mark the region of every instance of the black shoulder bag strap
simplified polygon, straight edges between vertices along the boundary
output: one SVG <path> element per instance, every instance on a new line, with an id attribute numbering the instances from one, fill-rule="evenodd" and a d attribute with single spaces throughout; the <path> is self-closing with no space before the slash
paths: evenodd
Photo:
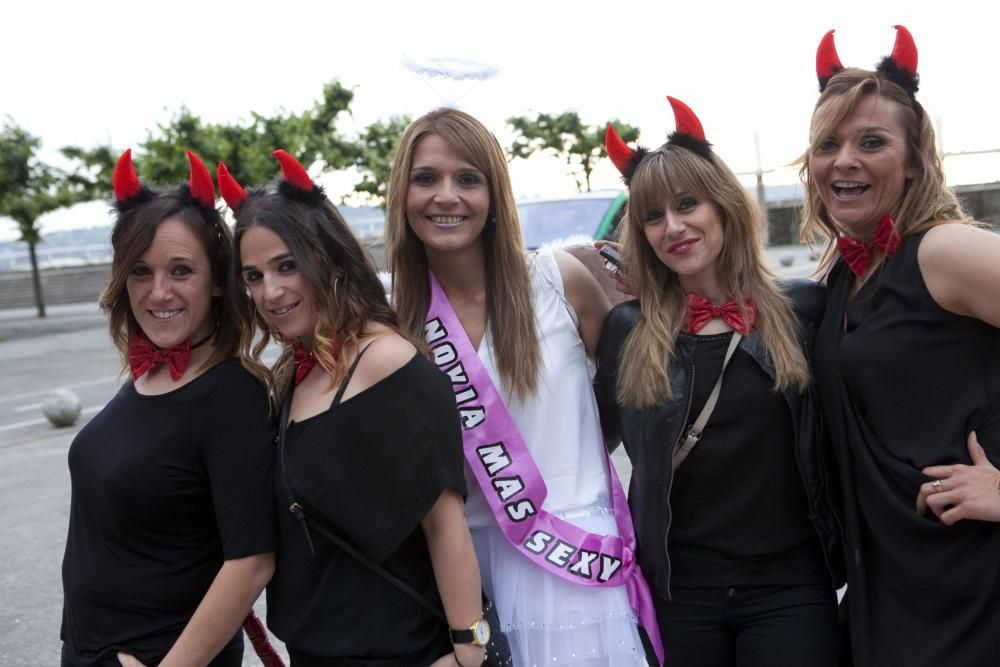
<path id="1" fill-rule="evenodd" d="M 408 584 L 362 554 L 358 549 L 326 527 L 320 521 L 306 513 L 293 492 L 287 478 L 285 462 L 285 437 L 287 426 L 292 392 L 288 391 L 279 416 L 278 435 L 278 455 L 282 478 L 289 502 L 288 508 L 304 531 L 311 553 L 315 553 L 310 533 L 310 528 L 318 533 L 345 553 L 394 586 L 447 626 L 449 625 L 441 609 L 435 605 Z M 360 351 L 348 372 L 333 401 L 333 405 L 339 404 L 348 384 L 361 357 L 370 345 Z"/>

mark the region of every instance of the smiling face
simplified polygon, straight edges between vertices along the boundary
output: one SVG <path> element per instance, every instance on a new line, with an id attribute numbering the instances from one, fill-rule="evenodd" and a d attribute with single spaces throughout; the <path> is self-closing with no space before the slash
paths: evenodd
<path id="1" fill-rule="evenodd" d="M 266 226 L 258 224 L 247 229 L 240 238 L 239 253 L 243 278 L 257 308 L 271 327 L 279 332 L 283 338 L 301 341 L 306 347 L 310 345 L 318 319 L 315 308 L 312 288 L 299 270 L 295 258 L 282 238 Z"/>
<path id="2" fill-rule="evenodd" d="M 490 208 L 490 195 L 486 177 L 480 170 L 468 162 L 438 135 L 430 134 L 419 141 L 414 151 L 406 198 L 406 211 L 407 221 L 414 233 L 422 241 L 429 256 L 439 253 L 457 252 L 472 247 L 481 248 L 481 237 Z"/>
<path id="3" fill-rule="evenodd" d="M 194 343 L 211 334 L 215 325 L 212 315 L 212 297 L 221 295 L 221 290 L 215 285 L 208 257 L 204 248 L 186 223 L 176 218 L 166 218 L 157 228 L 152 242 L 133 267 L 125 281 L 132 315 L 148 339 L 160 348 L 172 347 L 188 340 Z"/>
<path id="4" fill-rule="evenodd" d="M 718 286 L 719 273 L 717 263 L 724 244 L 724 231 L 719 210 L 713 202 L 688 193 L 679 193 L 672 199 L 666 197 L 660 207 L 653 207 L 648 210 L 643 226 L 643 231 L 646 239 L 658 259 L 670 270 L 677 274 L 681 285 L 686 290 L 701 294 L 712 293 Z"/>
<path id="5" fill-rule="evenodd" d="M 821 137 L 809 156 L 808 169 L 820 197 L 832 217 L 847 234 L 856 238 L 869 238 L 881 217 L 898 209 L 904 195 L 906 179 L 912 178 L 912 169 L 909 165 L 905 131 L 900 121 L 901 111 L 897 102 L 869 93 L 861 98 L 851 114 L 827 136 Z M 814 119 L 822 119 L 832 99 L 817 109 Z"/>

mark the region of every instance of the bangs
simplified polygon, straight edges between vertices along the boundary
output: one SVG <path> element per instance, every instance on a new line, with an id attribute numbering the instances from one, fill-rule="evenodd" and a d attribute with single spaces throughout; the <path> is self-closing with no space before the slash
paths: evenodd
<path id="1" fill-rule="evenodd" d="M 642 163 L 634 175 L 629 188 L 629 207 L 635 212 L 637 221 L 645 220 L 649 211 L 662 209 L 665 205 L 671 208 L 678 207 L 678 196 L 686 194 L 701 199 L 710 198 L 710 191 L 705 172 L 712 168 L 703 158 L 692 153 L 687 149 L 670 146 L 666 146 L 651 153 Z"/>

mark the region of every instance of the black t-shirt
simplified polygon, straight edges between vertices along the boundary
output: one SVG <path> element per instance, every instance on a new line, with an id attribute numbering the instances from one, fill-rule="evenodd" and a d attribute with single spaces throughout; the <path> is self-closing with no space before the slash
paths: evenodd
<path id="1" fill-rule="evenodd" d="M 77 435 L 68 451 L 72 490 L 68 537 L 63 564 L 64 603 L 62 637 L 74 651 L 78 665 L 95 665 L 123 650 L 152 665 L 160 661 L 180 634 L 225 561 L 276 550 L 276 534 L 271 475 L 274 458 L 274 437 L 265 388 L 234 359 L 223 361 L 189 383 L 163 395 L 140 395 L 130 381 Z"/>
<path id="2" fill-rule="evenodd" d="M 793 421 L 785 398 L 773 389 L 773 381 L 750 355 L 738 348 L 726 370 L 719 400 L 704 430 L 704 436 L 681 467 L 676 470 L 671 495 L 672 517 L 670 547 L 674 586 L 783 585 L 830 582 L 819 543 L 811 523 L 803 483 L 795 461 Z M 694 383 L 689 424 L 698 416 L 719 376 L 731 333 L 694 337 Z"/>
<path id="3" fill-rule="evenodd" d="M 407 364 L 369 388 L 311 418 L 290 424 L 286 436 L 284 466 L 292 493 L 306 511 L 433 602 L 440 604 L 436 583 L 420 522 L 446 488 L 465 494 L 462 447 L 459 419 L 449 379 L 418 353 Z M 276 573 L 268 588 L 268 626 L 293 650 L 314 656 L 352 659 L 388 667 L 425 665 L 451 651 L 446 628 L 417 603 L 316 532 L 310 532 L 316 553 L 311 553 L 302 527 L 287 509 L 290 503 L 278 464 L 275 477 L 280 543 Z"/>

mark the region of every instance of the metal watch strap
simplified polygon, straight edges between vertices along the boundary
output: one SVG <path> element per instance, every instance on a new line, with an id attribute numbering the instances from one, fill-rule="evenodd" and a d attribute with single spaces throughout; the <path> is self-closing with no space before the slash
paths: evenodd
<path id="1" fill-rule="evenodd" d="M 680 466 L 697 444 L 702 436 L 705 427 L 716 405 L 720 395 L 725 370 L 742 338 L 742 334 L 734 330 L 719 376 L 704 406 L 695 421 L 688 430 L 683 441 L 678 443 L 673 453 L 673 465 L 674 471 Z"/>

